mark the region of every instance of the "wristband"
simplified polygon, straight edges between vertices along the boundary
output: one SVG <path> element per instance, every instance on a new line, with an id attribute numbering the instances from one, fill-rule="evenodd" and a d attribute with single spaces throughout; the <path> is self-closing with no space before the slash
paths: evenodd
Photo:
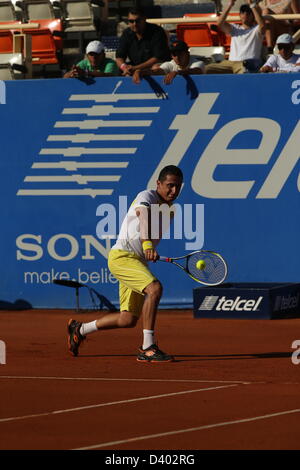
<path id="1" fill-rule="evenodd" d="M 153 245 L 152 241 L 144 241 L 142 244 L 143 251 L 150 250 L 148 249 L 153 249 Z"/>
<path id="2" fill-rule="evenodd" d="M 127 66 L 125 62 L 120 66 L 120 68 L 123 72 L 124 70 Z"/>

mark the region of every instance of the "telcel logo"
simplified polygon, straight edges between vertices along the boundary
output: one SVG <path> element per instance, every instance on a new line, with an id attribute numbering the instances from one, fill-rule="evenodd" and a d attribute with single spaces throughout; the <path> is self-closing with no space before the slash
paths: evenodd
<path id="1" fill-rule="evenodd" d="M 286 310 L 295 308 L 298 307 L 300 294 L 298 294 L 294 296 L 290 295 L 286 296 L 277 296 L 275 302 L 275 306 L 274 310 Z"/>
<path id="2" fill-rule="evenodd" d="M 239 296 L 234 299 L 227 299 L 225 295 L 219 298 L 218 296 L 206 296 L 200 306 L 198 310 L 213 310 L 214 307 L 218 311 L 257 311 L 261 302 L 263 298 L 261 295 L 258 299 L 243 299 Z"/>

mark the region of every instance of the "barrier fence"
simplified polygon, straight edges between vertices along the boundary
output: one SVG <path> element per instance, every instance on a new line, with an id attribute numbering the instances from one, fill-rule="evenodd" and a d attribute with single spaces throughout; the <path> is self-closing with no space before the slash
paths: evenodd
<path id="1" fill-rule="evenodd" d="M 107 268 L 107 255 L 126 211 L 137 193 L 146 188 L 154 188 L 159 169 L 168 164 L 179 165 L 184 173 L 184 186 L 177 202 L 175 226 L 160 244 L 159 253 L 166 256 L 178 256 L 200 248 L 216 250 L 224 256 L 229 265 L 228 282 L 299 283 L 299 195 L 300 81 L 295 74 L 241 75 L 179 77 L 169 86 L 164 85 L 161 77 L 150 77 L 135 86 L 130 78 L 102 78 L 90 80 L 64 79 L 12 81 L 1 83 L 0 115 L 1 129 L 1 195 L 2 207 L 0 308 L 74 308 L 76 295 L 69 288 L 53 284 L 54 280 L 76 280 L 94 289 L 118 306 L 118 284 Z M 167 307 L 187 307 L 192 305 L 193 289 L 198 286 L 181 271 L 172 266 L 157 263 L 151 267 L 164 284 L 164 293 L 161 305 Z M 81 307 L 88 307 L 91 303 L 88 289 L 81 289 Z"/>

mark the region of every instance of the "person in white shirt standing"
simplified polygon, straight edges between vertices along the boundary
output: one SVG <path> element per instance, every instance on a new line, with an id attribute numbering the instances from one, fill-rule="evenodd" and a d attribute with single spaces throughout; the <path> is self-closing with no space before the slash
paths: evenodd
<path id="1" fill-rule="evenodd" d="M 260 72 L 265 73 L 275 72 L 279 73 L 298 72 L 300 71 L 300 55 L 293 53 L 294 47 L 293 37 L 289 34 L 282 34 L 277 38 L 276 43 L 278 50 L 278 54 L 274 54 L 270 55 L 265 64 L 261 67 Z"/>
<path id="2" fill-rule="evenodd" d="M 218 26 L 224 33 L 231 36 L 231 41 L 229 58 L 219 63 L 211 64 L 207 65 L 205 71 L 210 74 L 219 73 L 236 73 L 238 74 L 258 71 L 262 63 L 262 56 L 263 36 L 265 29 L 265 21 L 261 15 L 256 3 L 243 4 L 240 8 L 240 16 L 241 24 L 231 24 L 226 21 L 228 15 L 236 0 L 230 0 L 227 6 L 218 19 Z"/>

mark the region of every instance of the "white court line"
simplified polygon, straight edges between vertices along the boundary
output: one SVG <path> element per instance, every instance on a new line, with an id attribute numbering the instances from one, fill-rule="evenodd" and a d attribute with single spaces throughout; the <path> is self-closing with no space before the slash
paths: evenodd
<path id="1" fill-rule="evenodd" d="M 86 450 L 97 449 L 105 447 L 115 446 L 116 445 L 145 440 L 160 437 L 171 436 L 173 435 L 204 430 L 221 427 L 237 424 L 252 422 L 264 419 L 296 413 L 300 413 L 300 409 L 291 410 L 280 412 L 259 416 L 231 421 L 217 423 L 213 424 L 190 428 L 167 432 L 148 435 L 143 436 L 139 436 L 132 438 L 122 440 L 103 443 L 90 446 L 73 449 L 71 450 Z"/>
<path id="2" fill-rule="evenodd" d="M 234 380 L 236 381 L 216 380 L 211 380 L 189 379 L 155 379 L 131 378 L 120 378 L 86 377 L 68 377 L 46 376 L 0 376 L 0 379 L 24 379 L 47 380 L 54 380 L 89 381 L 116 381 L 151 382 L 162 382 L 188 383 L 214 383 L 237 384 L 256 384 L 267 383 L 265 382 L 256 382 L 242 381 Z"/>
<path id="3" fill-rule="evenodd" d="M 111 406 L 115 405 L 132 403 L 160 398 L 162 398 L 181 395 L 195 393 L 204 391 L 208 391 L 220 389 L 234 387 L 238 385 L 226 385 L 215 387 L 204 388 L 200 389 L 190 390 L 183 391 L 144 397 L 130 399 L 105 403 L 96 404 L 73 408 L 40 413 L 35 414 L 3 418 L 0 419 L 0 423 L 3 422 L 7 422 L 11 421 L 22 420 L 30 418 L 34 418 L 46 416 L 50 416 L 77 411 L 81 411 L 89 409 L 93 409 L 107 406 Z"/>

